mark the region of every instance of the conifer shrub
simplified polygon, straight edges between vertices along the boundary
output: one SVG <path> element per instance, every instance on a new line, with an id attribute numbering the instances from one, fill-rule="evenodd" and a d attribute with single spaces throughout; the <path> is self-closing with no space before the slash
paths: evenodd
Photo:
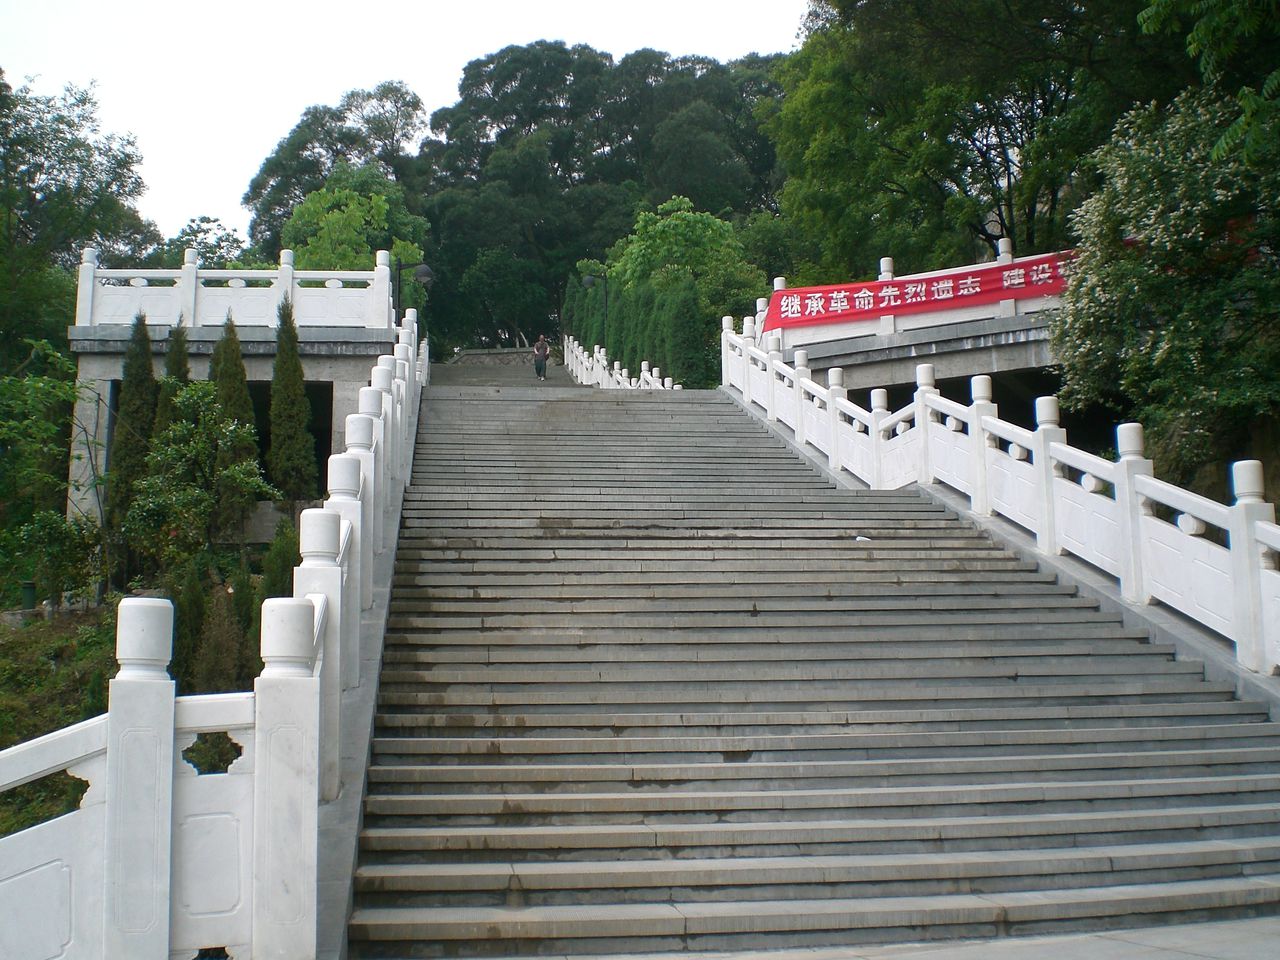
<path id="1" fill-rule="evenodd" d="M 272 482 L 282 493 L 285 499 L 296 502 L 314 497 L 318 473 L 314 441 L 308 430 L 312 412 L 306 396 L 302 365 L 298 350 L 298 339 L 291 302 L 286 299 L 280 306 L 278 313 L 277 343 L 270 397 L 270 444 L 267 455 L 268 475 Z"/>
<path id="2" fill-rule="evenodd" d="M 119 531 L 133 498 L 135 484 L 143 475 L 155 418 L 157 390 L 152 364 L 151 343 L 144 314 L 139 314 L 134 321 L 129 344 L 124 359 L 118 409 L 110 448 L 107 499 L 108 522 L 114 533 Z"/>
<path id="3" fill-rule="evenodd" d="M 240 341 L 232 317 L 228 314 L 222 336 L 215 346 L 211 361 L 210 378 L 215 386 L 215 396 L 224 416 L 253 429 L 255 421 Z M 215 519 L 222 537 L 233 540 L 242 539 L 243 524 L 256 503 L 256 496 L 243 488 L 225 486 L 218 491 Z M 220 451 L 219 468 L 223 469 L 251 459 L 258 462 L 256 431 L 251 434 L 242 434 L 240 440 Z"/>
<path id="4" fill-rule="evenodd" d="M 177 392 L 190 381 L 189 362 L 189 352 L 186 331 L 181 325 L 170 330 L 165 356 L 164 374 L 159 384 L 153 434 L 158 435 L 168 427 L 173 418 L 173 399 Z"/>

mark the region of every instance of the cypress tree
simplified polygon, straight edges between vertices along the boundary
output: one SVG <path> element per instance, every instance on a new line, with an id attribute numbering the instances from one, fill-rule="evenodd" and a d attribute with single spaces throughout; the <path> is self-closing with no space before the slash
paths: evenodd
<path id="1" fill-rule="evenodd" d="M 185 328 L 178 326 L 170 330 L 165 357 L 164 378 L 159 385 L 153 434 L 158 436 L 168 427 L 172 420 L 173 412 L 173 398 L 181 388 L 189 382 L 189 353 Z"/>
<path id="2" fill-rule="evenodd" d="M 156 383 L 152 366 L 151 343 L 144 314 L 139 314 L 135 319 L 124 360 L 118 411 L 110 449 L 107 508 L 109 524 L 114 532 L 119 530 L 133 498 L 133 486 L 143 475 L 155 418 L 156 404 Z"/>
<path id="3" fill-rule="evenodd" d="M 250 426 L 255 424 L 252 401 L 248 390 L 247 377 L 238 334 L 230 313 L 228 313 L 222 336 L 215 346 L 211 360 L 210 377 L 216 387 L 216 398 L 227 416 Z"/>
<path id="4" fill-rule="evenodd" d="M 239 340 L 233 320 L 229 312 L 222 335 L 215 347 L 210 364 L 210 379 L 214 382 L 216 399 L 227 416 L 250 427 L 255 425 L 252 401 L 248 390 L 247 377 Z M 235 535 L 254 506 L 254 500 L 242 494 L 219 490 L 216 517 L 217 527 L 226 535 Z M 246 440 L 244 444 L 220 453 L 218 467 L 224 467 L 251 458 L 256 459 L 258 454 L 256 441 Z"/>
<path id="5" fill-rule="evenodd" d="M 194 693 L 192 684 L 195 670 L 195 656 L 202 631 L 206 612 L 207 583 L 203 558 L 193 557 L 171 574 L 169 592 L 174 604 L 174 644 L 171 671 L 181 693 Z"/>
<path id="6" fill-rule="evenodd" d="M 290 301 L 286 299 L 280 306 L 278 313 L 277 344 L 270 398 L 270 445 L 266 456 L 270 481 L 282 491 L 286 500 L 297 501 L 314 496 L 318 472 L 314 441 L 308 430 L 311 412 L 306 396 L 296 328 Z"/>
<path id="7" fill-rule="evenodd" d="M 223 583 L 213 585 L 196 653 L 194 669 L 194 687 L 198 693 L 215 693 L 234 691 L 238 685 L 238 663 L 244 639 L 232 596 Z"/>

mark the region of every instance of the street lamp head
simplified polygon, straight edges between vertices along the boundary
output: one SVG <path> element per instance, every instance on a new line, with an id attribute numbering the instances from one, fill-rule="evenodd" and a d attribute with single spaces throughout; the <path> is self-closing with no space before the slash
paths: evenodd
<path id="1" fill-rule="evenodd" d="M 434 274 L 430 267 L 424 263 L 420 263 L 415 266 L 414 273 L 414 280 L 420 284 L 429 288 L 434 283 Z"/>
<path id="2" fill-rule="evenodd" d="M 587 288 L 595 287 L 597 280 L 604 279 L 595 275 L 587 274 L 582 277 L 583 286 Z"/>

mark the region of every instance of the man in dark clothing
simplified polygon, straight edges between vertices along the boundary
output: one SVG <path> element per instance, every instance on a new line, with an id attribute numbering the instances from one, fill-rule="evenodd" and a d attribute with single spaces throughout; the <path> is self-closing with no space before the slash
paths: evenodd
<path id="1" fill-rule="evenodd" d="M 533 348 L 534 360 L 535 374 L 540 381 L 545 381 L 546 368 L 548 355 L 550 350 L 550 345 L 543 334 L 540 334 Z"/>

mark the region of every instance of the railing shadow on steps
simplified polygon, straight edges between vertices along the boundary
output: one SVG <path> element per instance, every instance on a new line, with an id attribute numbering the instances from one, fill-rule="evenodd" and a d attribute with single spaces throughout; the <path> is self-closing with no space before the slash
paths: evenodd
<path id="1" fill-rule="evenodd" d="M 622 367 L 620 361 L 613 361 L 611 366 L 605 347 L 596 345 L 590 355 L 577 340 L 566 335 L 563 340 L 564 364 L 571 377 L 579 384 L 607 389 L 682 390 L 682 385 L 673 382 L 671 377 L 663 377 L 659 368 L 651 366 L 650 361 L 642 361 L 639 377 L 631 377 L 629 370 Z"/>
<path id="2" fill-rule="evenodd" d="M 347 714 L 343 694 L 377 679 L 362 673 L 361 658 L 381 642 L 381 623 L 362 637 L 362 612 L 374 607 L 374 562 L 394 550 L 404 489 L 410 472 L 421 390 L 430 372 L 426 343 L 418 345 L 415 312 L 408 311 L 393 355 L 381 356 L 345 425 L 346 452 L 329 457 L 329 495 L 323 507 L 303 511 L 300 520 L 300 565 L 294 569 L 294 597 L 267 600 L 262 608 L 261 655 L 265 665 L 251 692 L 177 697 L 167 670 L 172 654 L 173 606 L 165 599 L 125 598 L 118 607 L 116 650 L 119 672 L 111 681 L 108 713 L 0 752 L 0 792 L 63 771 L 89 784 L 77 810 L 0 839 L 0 957 L 140 960 L 195 957 L 199 950 L 222 946 L 231 957 L 316 958 L 318 864 L 330 852 L 319 849 L 325 807 L 338 797 L 342 737 L 369 740 L 369 718 Z M 182 754 L 203 733 L 229 735 L 241 754 L 224 772 L 200 775 Z"/>
<path id="3" fill-rule="evenodd" d="M 930 363 L 917 366 L 917 386 L 912 402 L 896 412 L 888 409 L 887 390 L 872 390 L 870 410 L 849 401 L 840 368 L 829 369 L 826 386 L 812 381 L 805 350 L 795 350 L 793 364 L 785 363 L 777 333 L 758 344 L 754 318 L 745 317 L 741 335 L 726 316 L 721 334 L 722 386 L 755 416 L 790 428 L 796 444 L 825 458 L 832 473 L 851 475 L 872 489 L 896 489 L 913 483 L 945 485 L 962 496 L 975 516 L 1005 518 L 1034 537 L 1036 551 L 1045 556 L 1069 555 L 1116 580 L 1123 600 L 1139 604 L 1162 603 L 1234 643 L 1236 661 L 1249 671 L 1272 676 L 1280 665 L 1280 532 L 1273 504 L 1264 501 L 1260 461 L 1240 461 L 1231 468 L 1235 502 L 1227 506 L 1153 477 L 1152 461 L 1144 457 L 1142 425 L 1130 422 L 1117 428 L 1119 460 L 1112 462 L 1068 445 L 1055 396 L 1037 399 L 1035 431 L 999 419 L 989 376 L 973 377 L 971 404 L 960 404 L 939 395 Z"/>

